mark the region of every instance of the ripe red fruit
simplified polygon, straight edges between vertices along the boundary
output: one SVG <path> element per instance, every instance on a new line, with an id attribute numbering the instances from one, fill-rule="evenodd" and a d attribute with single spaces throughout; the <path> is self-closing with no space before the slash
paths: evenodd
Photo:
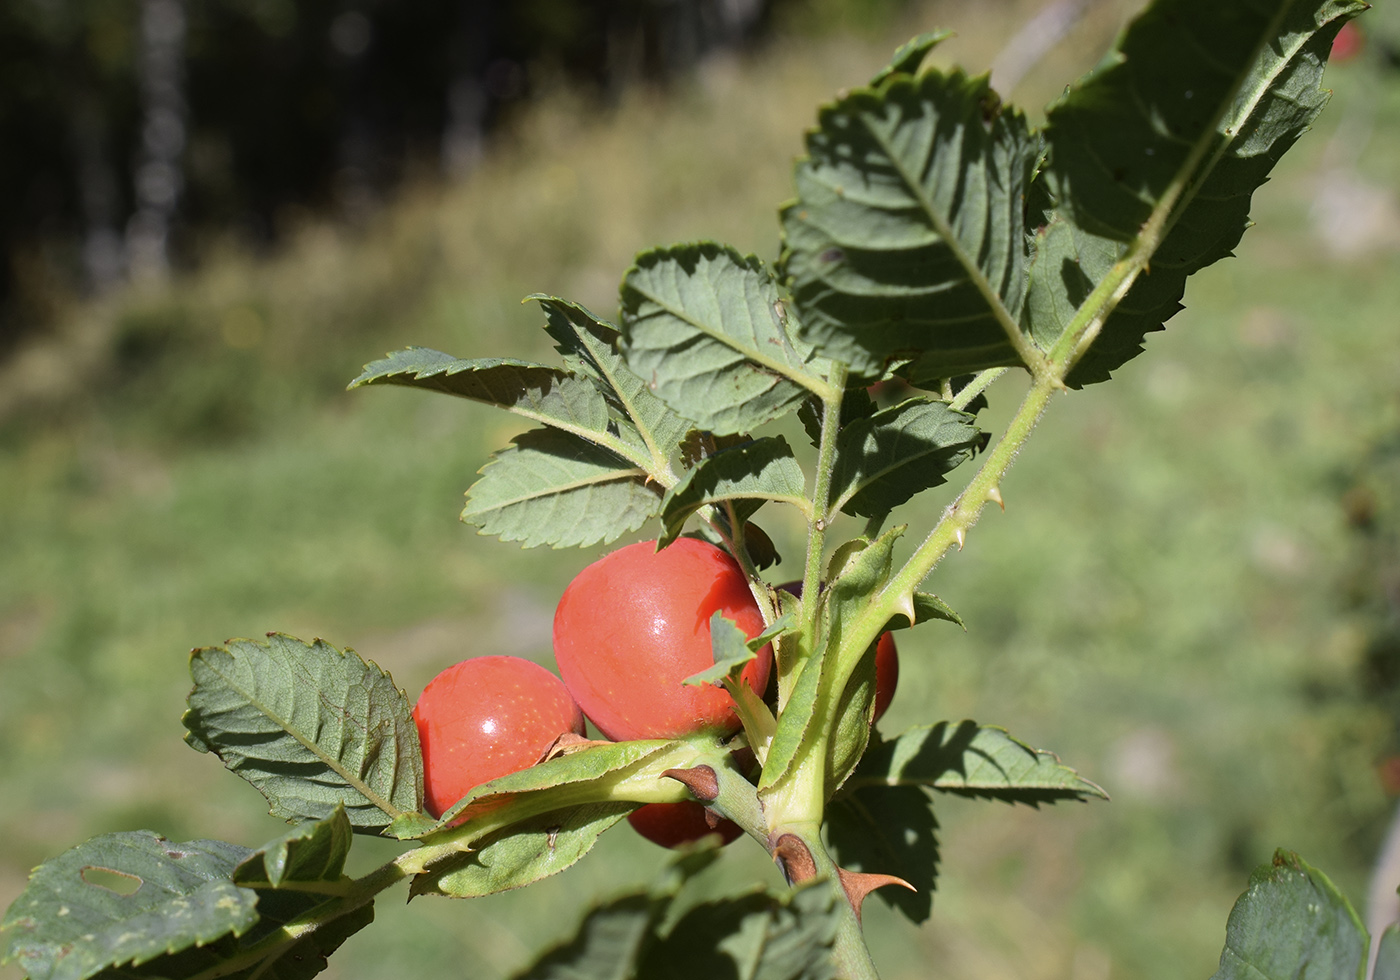
<path id="1" fill-rule="evenodd" d="M 413 711 L 423 752 L 426 810 L 437 818 L 475 786 L 535 764 L 558 736 L 566 732 L 584 734 L 583 716 L 561 681 L 544 667 L 519 657 L 486 656 L 465 660 L 443 671 L 426 686 Z"/>
<path id="2" fill-rule="evenodd" d="M 899 669 L 898 656 L 893 636 L 889 630 L 881 634 L 877 642 L 875 657 L 876 687 L 873 721 L 877 721 L 885 712 L 892 700 L 898 683 Z"/>
<path id="3" fill-rule="evenodd" d="M 629 814 L 628 821 L 641 836 L 663 847 L 673 848 L 699 840 L 711 834 L 719 834 L 725 846 L 742 834 L 742 829 L 732 821 L 720 817 L 712 828 L 703 804 L 692 800 L 679 802 L 646 804 Z"/>
<path id="4" fill-rule="evenodd" d="M 1361 29 L 1354 20 L 1344 25 L 1336 36 L 1330 50 L 1329 60 L 1335 63 L 1342 63 L 1353 59 L 1359 55 L 1365 46 L 1365 37 Z"/>
<path id="5" fill-rule="evenodd" d="M 652 541 L 622 547 L 584 569 L 565 590 L 554 616 L 554 650 L 565 685 L 588 717 L 607 737 L 616 740 L 678 737 L 703 731 L 726 735 L 740 727 L 729 693 L 713 685 L 683 685 L 685 679 L 714 665 L 708 622 L 715 611 L 721 611 L 752 638 L 764 628 L 762 616 L 737 563 L 721 549 L 702 541 L 682 537 L 658 553 Z M 761 695 L 766 686 L 773 656 L 767 645 L 744 669 L 741 679 Z"/>

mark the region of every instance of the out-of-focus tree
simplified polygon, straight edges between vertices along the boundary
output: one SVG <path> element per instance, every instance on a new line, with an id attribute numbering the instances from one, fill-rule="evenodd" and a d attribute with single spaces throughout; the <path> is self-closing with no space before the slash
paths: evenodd
<path id="1" fill-rule="evenodd" d="M 417 164 L 432 163 L 457 176 L 472 168 L 503 111 L 551 78 L 607 99 L 638 81 L 664 81 L 688 70 L 713 51 L 755 43 L 770 29 L 775 8 L 796 9 L 811 0 L 224 0 L 11 0 L 0 5 L 0 241 L 0 351 L 46 320 L 48 296 L 75 291 L 100 292 L 126 279 L 194 260 L 199 231 L 228 228 L 254 244 L 271 242 L 288 204 L 358 216 Z M 903 0 L 859 0 L 863 16 L 899 7 Z"/>

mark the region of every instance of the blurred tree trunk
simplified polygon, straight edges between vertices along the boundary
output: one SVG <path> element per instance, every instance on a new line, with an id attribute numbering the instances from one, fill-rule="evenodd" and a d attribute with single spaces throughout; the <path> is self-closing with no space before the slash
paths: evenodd
<path id="1" fill-rule="evenodd" d="M 127 226 L 126 244 L 129 268 L 133 278 L 163 280 L 169 274 L 169 236 L 183 186 L 181 160 L 186 141 L 185 57 L 186 17 L 182 0 L 141 0 L 139 74 L 142 109 L 139 160 L 135 170 L 134 189 L 135 211 Z"/>

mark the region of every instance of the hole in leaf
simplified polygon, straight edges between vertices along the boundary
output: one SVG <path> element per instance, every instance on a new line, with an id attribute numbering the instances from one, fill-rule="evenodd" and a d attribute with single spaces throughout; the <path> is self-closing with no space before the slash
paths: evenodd
<path id="1" fill-rule="evenodd" d="M 81 870 L 81 876 L 86 883 L 114 892 L 119 895 L 128 896 L 138 892 L 144 881 L 138 876 L 98 866 L 87 866 Z"/>

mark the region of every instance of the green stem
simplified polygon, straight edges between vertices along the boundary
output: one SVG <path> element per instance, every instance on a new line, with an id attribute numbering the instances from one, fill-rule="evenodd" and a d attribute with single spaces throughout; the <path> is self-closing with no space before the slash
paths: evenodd
<path id="1" fill-rule="evenodd" d="M 823 414 L 809 520 L 806 561 L 804 570 L 799 655 L 788 662 L 779 664 L 779 713 L 784 707 L 800 673 L 799 666 L 809 655 L 815 644 L 817 617 L 820 601 L 820 581 L 826 529 L 830 516 L 831 479 L 835 461 L 837 437 L 839 433 L 841 407 L 848 371 L 845 364 L 833 363 L 830 380 L 835 396 L 823 399 Z"/>
<path id="2" fill-rule="evenodd" d="M 880 980 L 863 934 L 858 910 L 850 904 L 840 880 L 839 868 L 824 847 L 820 833 L 820 820 L 809 822 L 787 824 L 775 833 L 775 841 L 781 840 L 783 836 L 790 835 L 800 839 L 810 855 L 811 866 L 801 869 L 802 881 L 818 878 L 825 878 L 837 892 L 838 927 L 832 951 L 838 977 L 842 980 Z M 800 883 L 793 873 L 796 868 L 790 865 L 786 870 L 790 881 Z"/>
<path id="3" fill-rule="evenodd" d="M 949 407 L 955 410 L 962 411 L 981 393 L 1009 369 L 1005 367 L 998 367 L 985 370 L 976 375 L 970 383 L 959 391 L 957 395 L 950 400 Z"/>
<path id="4" fill-rule="evenodd" d="M 890 615 L 903 611 L 903 605 L 918 586 L 953 546 L 961 547 L 967 532 L 977 521 L 986 504 L 995 499 L 1004 476 L 1047 407 L 1053 394 L 1062 387 L 1061 380 L 1053 375 L 1034 382 L 1001 438 L 985 458 L 981 468 L 905 565 L 888 583 L 875 601 Z M 873 641 L 878 632 L 878 624 L 867 641 Z"/>

